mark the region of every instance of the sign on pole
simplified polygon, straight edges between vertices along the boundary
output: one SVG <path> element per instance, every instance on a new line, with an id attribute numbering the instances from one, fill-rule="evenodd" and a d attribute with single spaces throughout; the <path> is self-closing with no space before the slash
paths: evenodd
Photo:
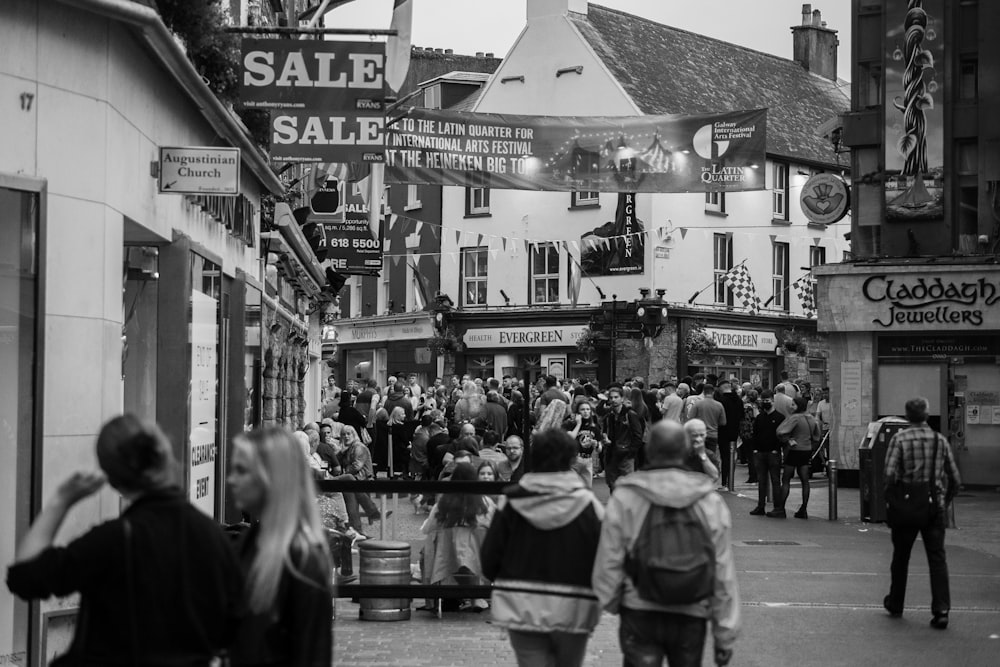
<path id="1" fill-rule="evenodd" d="M 264 108 L 279 108 L 381 111 L 384 97 L 385 47 L 382 43 L 275 39 L 242 39 L 242 64 L 241 102 L 247 107 Z"/>
<path id="2" fill-rule="evenodd" d="M 185 194 L 238 195 L 240 190 L 240 177 L 241 155 L 239 148 L 194 147 L 160 147 L 158 186 L 159 193 Z"/>
<path id="3" fill-rule="evenodd" d="M 366 111 L 348 112 L 327 111 L 271 110 L 270 158 L 291 162 L 329 162 L 338 163 L 361 162 L 384 162 L 385 144 L 385 117 L 381 111 L 374 113 Z"/>

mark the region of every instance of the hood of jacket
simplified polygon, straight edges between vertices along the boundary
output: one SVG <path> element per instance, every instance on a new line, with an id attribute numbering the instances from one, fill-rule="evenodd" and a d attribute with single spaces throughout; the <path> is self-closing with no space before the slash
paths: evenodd
<path id="1" fill-rule="evenodd" d="M 513 509 L 535 527 L 541 530 L 553 530 L 567 525 L 573 521 L 589 506 L 593 505 L 599 519 L 603 518 L 603 507 L 575 470 L 550 473 L 525 473 L 517 485 L 521 488 L 506 498 Z"/>
<path id="2" fill-rule="evenodd" d="M 688 507 L 705 496 L 715 491 L 716 485 L 714 480 L 705 474 L 678 468 L 659 468 L 639 471 L 621 478 L 616 482 L 616 488 L 629 488 L 655 505 L 676 508 Z"/>

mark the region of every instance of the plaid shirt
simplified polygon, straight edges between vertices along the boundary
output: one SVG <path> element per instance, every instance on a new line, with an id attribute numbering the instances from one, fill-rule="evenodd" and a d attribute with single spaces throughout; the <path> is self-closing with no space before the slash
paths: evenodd
<path id="1" fill-rule="evenodd" d="M 931 459 L 935 443 L 937 441 L 937 455 L 933 467 L 935 471 L 936 497 L 939 505 L 944 506 L 956 495 L 961 482 L 949 443 L 944 437 L 924 423 L 917 425 L 912 425 L 893 436 L 888 446 L 885 471 L 886 485 L 892 484 L 896 480 L 909 483 L 918 482 L 929 482 L 932 466 Z"/>

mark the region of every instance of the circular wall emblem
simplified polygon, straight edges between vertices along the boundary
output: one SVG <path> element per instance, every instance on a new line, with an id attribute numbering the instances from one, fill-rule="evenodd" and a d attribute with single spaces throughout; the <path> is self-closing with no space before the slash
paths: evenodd
<path id="1" fill-rule="evenodd" d="M 803 186 L 800 198 L 800 205 L 803 212 L 809 221 L 824 224 L 830 224 L 841 220 L 846 214 L 850 205 L 850 191 L 843 179 L 833 174 L 821 173 L 810 177 Z"/>

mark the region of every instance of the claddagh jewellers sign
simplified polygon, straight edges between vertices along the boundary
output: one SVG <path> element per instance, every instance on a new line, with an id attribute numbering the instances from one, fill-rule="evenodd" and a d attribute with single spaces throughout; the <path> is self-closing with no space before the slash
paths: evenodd
<path id="1" fill-rule="evenodd" d="M 970 274 L 922 277 L 915 277 L 898 274 L 876 274 L 866 278 L 862 285 L 862 295 L 867 302 L 880 306 L 879 311 L 871 321 L 877 327 L 898 329 L 902 328 L 929 329 L 947 328 L 951 329 L 980 328 L 989 319 L 988 315 L 1000 309 L 995 307 L 1000 301 L 1000 279 L 993 277 L 976 277 Z"/>

